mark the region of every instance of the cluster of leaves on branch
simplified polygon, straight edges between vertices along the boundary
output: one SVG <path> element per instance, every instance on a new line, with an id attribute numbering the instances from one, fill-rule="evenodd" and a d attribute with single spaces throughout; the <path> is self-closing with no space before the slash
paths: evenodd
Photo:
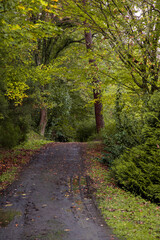
<path id="1" fill-rule="evenodd" d="M 78 1 L 74 0 L 69 0 L 64 2 L 70 5 L 70 7 L 75 9 L 74 14 L 75 18 L 80 15 L 81 22 L 83 25 L 84 18 L 88 27 L 101 37 L 101 39 L 104 43 L 104 48 L 107 48 L 107 42 L 111 46 L 121 63 L 121 67 L 127 70 L 132 79 L 132 82 L 126 84 L 133 88 L 134 84 L 144 91 L 151 93 L 159 89 L 159 82 L 158 78 L 159 72 L 159 45 L 160 23 L 159 1 L 127 1 L 129 0 L 121 1 L 105 1 L 101 0 L 85 1 L 85 6 Z"/>

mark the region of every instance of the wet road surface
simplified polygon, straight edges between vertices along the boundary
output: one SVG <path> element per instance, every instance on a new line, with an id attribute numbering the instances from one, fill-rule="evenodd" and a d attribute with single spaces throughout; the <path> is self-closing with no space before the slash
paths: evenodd
<path id="1" fill-rule="evenodd" d="M 117 239 L 109 228 L 104 222 L 96 208 L 89 193 L 89 188 L 90 180 L 85 174 L 85 169 L 82 154 L 84 148 L 84 144 L 78 143 L 59 143 L 49 145 L 36 156 L 33 159 L 20 176 L 19 180 L 10 186 L 0 197 L 0 215 L 7 217 L 1 222 L 0 233 L 0 240 L 112 240 Z"/>

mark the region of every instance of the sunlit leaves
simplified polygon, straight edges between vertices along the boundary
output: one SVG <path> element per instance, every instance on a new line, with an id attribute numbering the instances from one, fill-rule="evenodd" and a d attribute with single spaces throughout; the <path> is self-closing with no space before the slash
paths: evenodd
<path id="1" fill-rule="evenodd" d="M 154 2 L 150 1 L 151 2 L 143 1 L 145 2 L 133 1 L 112 1 L 106 2 L 101 0 L 91 1 L 86 1 L 85 5 L 84 5 L 78 1 L 69 0 L 64 2 L 67 14 L 70 8 L 73 19 L 78 19 L 76 23 L 81 22 L 81 26 L 86 26 L 95 32 L 101 34 L 107 40 L 108 44 L 104 44 L 104 49 L 108 51 L 108 45 L 109 43 L 112 49 L 119 58 L 122 67 L 127 70 L 132 83 L 132 84 L 136 85 L 143 91 L 147 91 L 150 93 L 159 88 L 158 76 L 159 72 L 158 67 L 159 61 L 158 57 L 159 53 L 159 32 L 160 25 L 158 19 L 159 19 L 159 15 L 155 8 L 159 9 L 158 1 Z M 110 78 L 115 77 L 110 74 Z"/>
<path id="2" fill-rule="evenodd" d="M 43 11 L 54 14 L 56 13 L 57 6 L 56 1 L 52 1 L 38 0 L 35 1 L 31 0 L 23 0 L 19 2 L 16 7 L 18 12 L 19 10 L 21 13 L 26 15 L 27 16 L 31 17 L 32 14 L 39 14 L 41 15 Z"/>
<path id="3" fill-rule="evenodd" d="M 20 104 L 22 104 L 23 99 L 27 97 L 26 90 L 29 88 L 27 84 L 23 82 L 15 82 L 13 83 L 9 82 L 7 86 L 6 97 L 7 95 L 8 99 L 13 100 L 16 106 Z"/>
<path id="4" fill-rule="evenodd" d="M 57 36 L 60 32 L 60 28 L 55 26 L 55 25 L 51 20 L 51 15 L 55 14 L 55 9 L 58 1 L 47 1 L 41 0 L 37 1 L 27 0 L 21 0 L 23 1 L 13 2 L 9 1 L 4 3 L 2 7 L 6 11 L 2 12 L 2 16 L 0 19 L 2 29 L 1 34 L 1 41 L 0 45 L 1 53 L 1 63 L 0 67 L 2 71 L 2 76 L 6 83 L 7 87 L 7 91 L 5 95 L 17 105 L 22 103 L 23 99 L 27 96 L 26 91 L 28 88 L 26 82 L 29 78 L 29 74 L 28 67 L 33 61 L 33 51 L 35 51 L 37 47 L 37 39 Z M 41 68 L 41 75 L 43 75 L 40 79 L 44 78 L 44 80 L 47 83 L 49 75 L 45 75 Z M 50 12 L 44 14 L 45 10 L 47 10 Z M 35 78 L 39 78 L 38 73 Z"/>

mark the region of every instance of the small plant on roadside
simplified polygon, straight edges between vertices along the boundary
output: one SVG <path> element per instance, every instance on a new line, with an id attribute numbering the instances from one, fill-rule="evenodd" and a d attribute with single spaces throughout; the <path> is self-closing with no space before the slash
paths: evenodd
<path id="1" fill-rule="evenodd" d="M 3 175 L 0 175 L 0 190 L 1 190 L 9 184 L 12 183 L 15 178 L 17 173 L 17 169 L 16 167 L 12 167 L 12 168 L 1 174 Z"/>

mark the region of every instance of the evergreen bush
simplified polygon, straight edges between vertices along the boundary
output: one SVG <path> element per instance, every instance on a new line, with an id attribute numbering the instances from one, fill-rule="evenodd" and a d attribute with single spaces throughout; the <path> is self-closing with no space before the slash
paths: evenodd
<path id="1" fill-rule="evenodd" d="M 11 119 L 4 119 L 6 120 L 1 120 L 0 125 L 0 147 L 7 148 L 12 148 L 19 144 L 20 143 L 26 140 L 26 136 L 28 131 L 28 127 L 24 120 L 25 119 L 18 119 L 16 123 Z"/>
<path id="2" fill-rule="evenodd" d="M 121 185 L 126 189 L 134 193 L 153 201 L 160 202 L 160 147 L 159 149 L 160 142 L 158 139 L 152 138 L 144 144 L 134 147 L 130 150 L 125 151 L 123 155 L 115 160 L 112 167 L 112 171 L 117 182 Z"/>
<path id="3" fill-rule="evenodd" d="M 142 138 L 144 139 L 144 143 L 126 150 L 122 155 L 113 162 L 112 168 L 112 172 L 114 176 L 118 183 L 126 189 L 150 200 L 160 203 L 160 97 L 159 92 L 155 92 L 148 103 L 147 110 L 145 114 L 145 119 L 146 123 L 143 128 L 141 134 L 142 132 Z"/>
<path id="4" fill-rule="evenodd" d="M 3 121 L 2 125 L 0 127 L 0 146 L 3 147 L 7 148 L 11 148 L 17 145 L 18 144 L 21 137 L 20 130 L 19 126 L 15 126 L 10 120 L 6 121 Z"/>

